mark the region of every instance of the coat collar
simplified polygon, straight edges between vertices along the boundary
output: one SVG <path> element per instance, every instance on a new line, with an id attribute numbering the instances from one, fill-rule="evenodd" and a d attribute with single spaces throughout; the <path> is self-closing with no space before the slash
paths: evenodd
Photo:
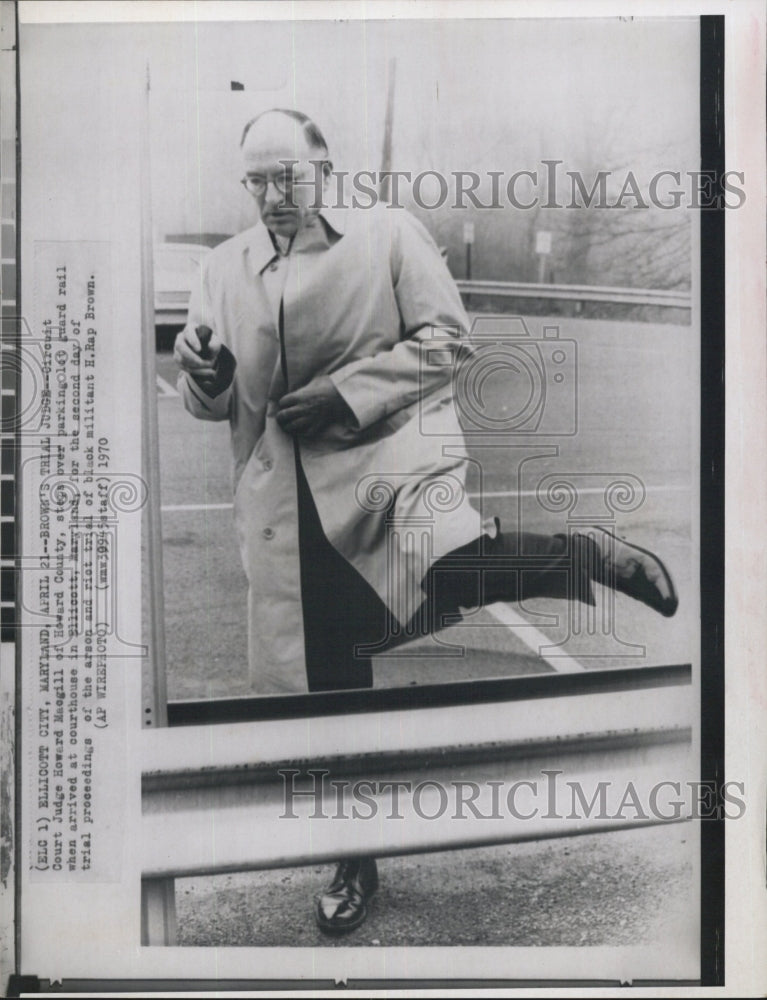
<path id="1" fill-rule="evenodd" d="M 296 237 L 291 252 L 302 252 L 319 247 L 327 248 L 344 235 L 346 224 L 346 210 L 334 208 L 323 208 L 314 224 L 303 229 Z M 269 232 L 265 225 L 260 221 L 247 232 L 246 249 L 252 268 L 256 274 L 260 274 L 278 255 Z M 329 234 L 320 218 L 329 228 Z"/>

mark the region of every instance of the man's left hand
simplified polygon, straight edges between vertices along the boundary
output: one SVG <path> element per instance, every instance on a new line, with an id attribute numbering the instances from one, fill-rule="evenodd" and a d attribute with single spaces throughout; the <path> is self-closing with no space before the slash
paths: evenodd
<path id="1" fill-rule="evenodd" d="M 279 400 L 279 408 L 276 418 L 281 428 L 288 434 L 306 437 L 316 436 L 333 423 L 342 422 L 353 416 L 352 412 L 330 378 L 326 376 L 319 376 L 302 388 L 288 393 Z"/>

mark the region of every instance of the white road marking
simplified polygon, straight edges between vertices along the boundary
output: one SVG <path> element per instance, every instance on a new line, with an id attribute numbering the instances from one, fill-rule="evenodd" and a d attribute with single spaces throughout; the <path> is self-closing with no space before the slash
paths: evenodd
<path id="1" fill-rule="evenodd" d="M 564 673 L 583 672 L 586 668 L 575 659 L 566 654 L 555 656 L 543 656 L 539 651 L 541 647 L 553 645 L 550 639 L 532 625 L 509 604 L 505 603 L 496 603 L 485 606 L 485 611 L 501 623 L 515 630 L 515 636 L 532 650 L 542 659 L 557 672 Z"/>
<path id="2" fill-rule="evenodd" d="M 161 513 L 189 512 L 216 510 L 230 510 L 234 507 L 232 503 L 220 503 L 218 504 L 193 504 L 171 505 L 165 505 L 161 506 Z"/>
<path id="3" fill-rule="evenodd" d="M 164 505 L 160 508 L 162 512 L 188 512 L 208 510 L 227 510 L 232 508 L 233 503 L 221 503 L 217 504 L 196 504 Z M 468 497 L 475 499 L 480 497 L 487 498 L 509 498 L 518 496 L 529 497 L 538 495 L 536 490 L 525 490 L 521 491 L 505 490 L 503 491 L 469 492 Z M 648 493 L 679 492 L 690 492 L 690 487 L 683 485 L 671 486 L 651 486 L 645 488 Z M 604 493 L 604 488 L 584 488 L 578 492 L 587 495 Z"/>
<path id="4" fill-rule="evenodd" d="M 159 396 L 170 398 L 179 396 L 179 394 L 171 384 L 164 379 L 158 373 L 156 376 L 156 382 Z"/>

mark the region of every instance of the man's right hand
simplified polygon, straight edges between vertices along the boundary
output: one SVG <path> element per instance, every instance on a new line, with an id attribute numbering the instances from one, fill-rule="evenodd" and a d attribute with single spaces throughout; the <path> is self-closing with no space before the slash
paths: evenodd
<path id="1" fill-rule="evenodd" d="M 201 326 L 194 329 L 187 327 L 177 336 L 174 347 L 174 357 L 179 365 L 199 386 L 206 395 L 214 398 L 227 389 L 232 384 L 236 366 L 235 358 L 217 335 L 207 327 Z"/>
<path id="2" fill-rule="evenodd" d="M 174 346 L 174 359 L 184 371 L 193 376 L 202 384 L 214 381 L 217 375 L 217 362 L 223 343 L 216 333 L 212 334 L 205 350 L 197 333 L 208 329 L 201 327 L 194 329 L 187 327 L 177 335 Z"/>

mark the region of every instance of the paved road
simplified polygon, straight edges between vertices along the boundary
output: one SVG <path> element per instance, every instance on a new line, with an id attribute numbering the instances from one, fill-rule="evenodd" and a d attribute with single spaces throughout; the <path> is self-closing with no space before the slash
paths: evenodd
<path id="1" fill-rule="evenodd" d="M 334 947 L 343 946 L 436 946 L 577 947 L 653 945 L 661 962 L 664 946 L 695 957 L 698 945 L 695 869 L 696 831 L 686 824 L 522 844 L 386 859 L 379 862 L 380 888 L 371 905 L 368 920 L 356 931 L 340 940 L 322 935 L 313 922 L 312 897 L 329 881 L 330 868 L 317 867 L 178 880 L 176 893 L 181 945 Z M 552 973 L 544 952 L 537 973 L 543 978 Z M 596 963 L 586 973 L 597 978 L 600 972 Z"/>

